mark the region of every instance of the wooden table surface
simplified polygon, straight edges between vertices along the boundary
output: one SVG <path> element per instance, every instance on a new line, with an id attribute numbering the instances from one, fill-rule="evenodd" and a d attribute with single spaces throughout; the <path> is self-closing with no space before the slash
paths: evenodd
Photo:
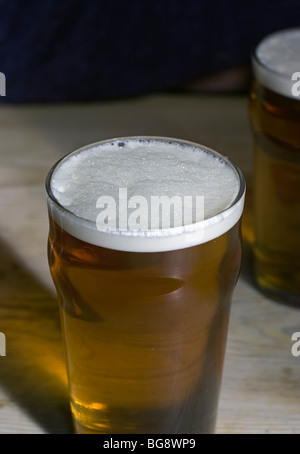
<path id="1" fill-rule="evenodd" d="M 255 287 L 251 275 L 249 254 L 252 238 L 251 178 L 252 172 L 252 142 L 248 119 L 247 98 L 242 96 L 210 96 L 169 94 L 110 102 L 67 105 L 0 106 L 0 330 L 6 337 L 6 356 L 0 356 L 0 434 L 36 433 L 72 433 L 72 426 L 69 407 L 57 301 L 47 264 L 46 247 L 48 228 L 44 182 L 48 170 L 57 159 L 80 146 L 107 138 L 132 135 L 152 135 L 176 137 L 202 143 L 230 157 L 244 172 L 248 187 L 243 224 L 244 246 L 244 260 L 240 278 L 234 293 L 217 427 L 217 433 L 300 433 L 300 357 L 294 357 L 291 352 L 293 333 L 300 331 L 300 310 L 277 303 L 263 296 Z"/>

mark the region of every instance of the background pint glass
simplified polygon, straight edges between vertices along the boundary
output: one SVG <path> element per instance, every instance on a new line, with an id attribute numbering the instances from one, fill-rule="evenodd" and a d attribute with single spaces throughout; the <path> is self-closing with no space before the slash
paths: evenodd
<path id="1" fill-rule="evenodd" d="M 50 224 L 48 250 L 50 269 L 58 294 L 66 355 L 72 413 L 77 433 L 123 434 L 127 433 L 188 434 L 213 432 L 215 426 L 231 299 L 240 269 L 241 257 L 240 220 L 243 208 L 245 185 L 242 174 L 234 165 L 217 153 L 198 145 L 174 139 L 133 137 L 111 140 L 85 147 L 67 156 L 51 169 L 46 181 Z M 99 229 L 94 219 L 98 196 L 113 194 L 119 185 L 130 187 L 133 194 L 190 195 L 202 180 L 206 219 L 187 225 L 145 230 Z"/>
<path id="2" fill-rule="evenodd" d="M 254 136 L 254 205 L 255 233 L 254 256 L 254 273 L 259 286 L 272 297 L 289 303 L 300 304 L 300 160 L 300 28 L 280 31 L 266 37 L 257 47 L 252 59 L 254 80 L 251 92 L 250 107 L 251 122 Z"/>

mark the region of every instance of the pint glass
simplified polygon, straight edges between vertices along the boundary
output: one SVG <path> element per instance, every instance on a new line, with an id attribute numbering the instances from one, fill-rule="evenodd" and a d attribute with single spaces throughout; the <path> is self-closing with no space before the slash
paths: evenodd
<path id="1" fill-rule="evenodd" d="M 255 218 L 254 272 L 258 285 L 273 298 L 292 304 L 300 304 L 300 135 L 300 29 L 289 29 L 267 36 L 257 47 L 252 59 L 254 79 L 250 101 L 250 113 L 254 139 L 254 210 Z"/>
<path id="2" fill-rule="evenodd" d="M 51 169 L 46 182 L 50 227 L 48 250 L 50 269 L 58 295 L 66 356 L 71 405 L 76 433 L 132 434 L 189 434 L 214 432 L 226 341 L 231 298 L 239 274 L 241 258 L 240 220 L 243 208 L 245 184 L 242 174 L 230 161 L 217 153 L 200 145 L 175 139 L 133 137 L 109 140 L 85 147 L 66 156 Z M 193 195 L 205 201 L 202 216 L 175 223 L 175 210 L 186 214 L 192 205 L 173 208 L 174 195 L 180 200 L 191 202 Z M 162 205 L 155 215 L 149 212 L 155 197 L 169 197 L 171 210 L 163 212 Z M 167 226 L 155 216 L 173 217 Z M 116 201 L 121 187 L 123 196 Z"/>

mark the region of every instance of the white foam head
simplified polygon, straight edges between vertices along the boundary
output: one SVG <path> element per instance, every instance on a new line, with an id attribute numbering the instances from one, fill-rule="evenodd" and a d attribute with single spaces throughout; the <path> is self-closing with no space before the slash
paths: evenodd
<path id="1" fill-rule="evenodd" d="M 232 165 L 226 158 L 207 148 L 196 144 L 175 139 L 131 137 L 108 140 L 87 146 L 70 154 L 54 166 L 49 173 L 47 180 L 48 202 L 51 215 L 58 224 L 72 235 L 86 242 L 100 246 L 124 251 L 147 252 L 165 251 L 184 248 L 208 241 L 223 234 L 236 224 L 242 214 L 245 188 L 244 180 L 239 170 Z M 187 196 L 192 204 L 180 205 L 173 204 L 174 211 L 167 227 L 161 222 L 153 227 L 152 220 L 153 201 L 162 196 L 184 201 Z M 111 199 L 117 200 L 115 214 L 110 225 L 110 231 L 99 230 L 98 218 Z M 138 219 L 139 229 L 128 228 L 130 217 Z M 195 200 L 204 201 L 204 211 L 196 210 Z M 147 219 L 147 225 L 141 223 L 141 219 Z M 124 215 L 128 225 L 124 229 Z M 177 206 L 181 215 L 176 217 Z M 145 201 L 144 205 L 138 201 Z"/>
<path id="2" fill-rule="evenodd" d="M 265 87 L 285 96 L 296 99 L 300 98 L 293 95 L 292 87 L 295 82 L 292 78 L 293 74 L 300 71 L 300 28 L 295 28 L 277 31 L 267 36 L 258 44 L 252 59 L 252 65 L 254 74 L 257 80 Z"/>

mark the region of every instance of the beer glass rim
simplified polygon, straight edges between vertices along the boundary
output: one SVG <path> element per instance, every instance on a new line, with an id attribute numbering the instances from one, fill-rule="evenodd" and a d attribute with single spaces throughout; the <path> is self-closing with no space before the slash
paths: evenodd
<path id="1" fill-rule="evenodd" d="M 260 46 L 266 42 L 274 37 L 279 37 L 280 35 L 284 35 L 296 32 L 299 36 L 300 41 L 300 27 L 293 27 L 291 28 L 287 28 L 275 31 L 267 35 L 260 40 L 252 51 L 251 54 L 251 63 L 254 77 L 256 78 L 258 82 L 266 88 L 275 92 L 279 94 L 296 100 L 300 100 L 300 98 L 295 97 L 292 92 L 292 85 L 296 82 L 291 79 L 292 74 L 286 73 L 281 72 L 262 61 L 258 54 Z"/>
<path id="2" fill-rule="evenodd" d="M 58 160 L 50 169 L 46 177 L 45 186 L 48 199 L 48 203 L 54 204 L 56 208 L 62 215 L 64 214 L 74 222 L 79 222 L 90 231 L 97 231 L 100 235 L 132 238 L 136 239 L 141 237 L 141 239 L 159 237 L 162 239 L 195 232 L 210 226 L 210 225 L 217 224 L 228 217 L 239 205 L 240 209 L 236 221 L 232 224 L 232 228 L 240 218 L 242 214 L 246 187 L 245 179 L 240 169 L 226 156 L 208 147 L 198 143 L 182 139 L 168 137 L 145 135 L 146 136 L 127 136 L 110 138 L 88 144 L 73 151 L 68 153 Z M 196 148 L 207 152 L 220 159 L 233 170 L 237 178 L 239 188 L 236 196 L 230 205 L 216 214 L 204 220 L 187 225 L 149 230 L 126 231 L 106 232 L 104 231 L 98 232 L 95 221 L 90 220 L 76 214 L 66 208 L 57 200 L 52 191 L 51 184 L 52 177 L 55 171 L 61 164 L 72 156 L 87 150 L 116 141 L 152 141 L 178 144 Z"/>

